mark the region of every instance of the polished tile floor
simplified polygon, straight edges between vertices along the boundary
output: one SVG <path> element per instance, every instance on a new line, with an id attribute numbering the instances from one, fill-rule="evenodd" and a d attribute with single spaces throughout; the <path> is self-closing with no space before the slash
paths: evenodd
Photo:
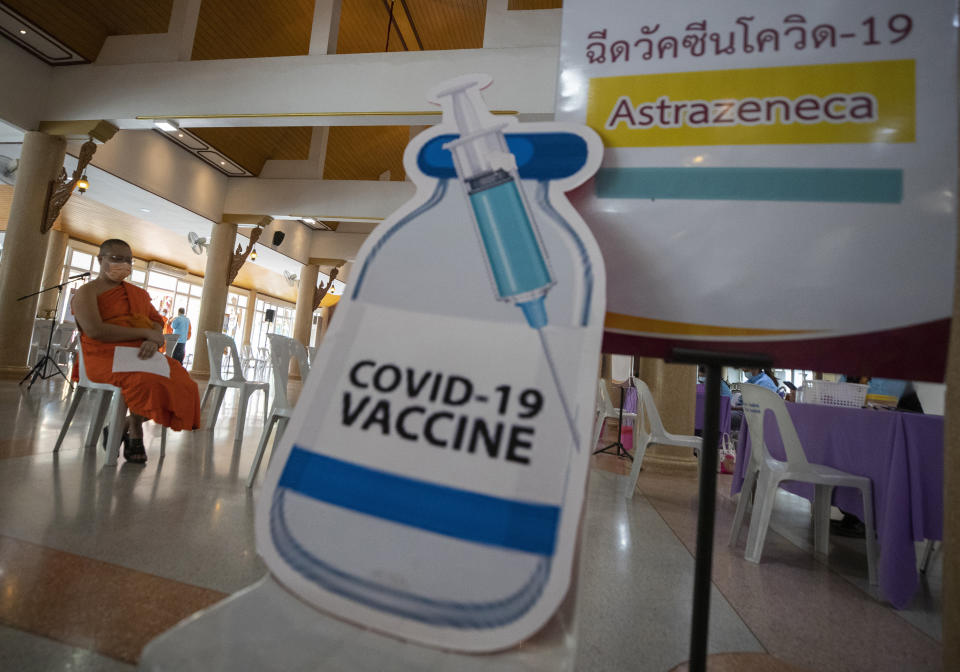
<path id="1" fill-rule="evenodd" d="M 246 490 L 244 483 L 263 422 L 258 403 L 252 403 L 241 447 L 233 448 L 234 399 L 228 395 L 215 430 L 169 435 L 165 460 L 159 459 L 159 434 L 148 427 L 148 465 L 104 467 L 101 452 L 81 448 L 89 411 L 82 407 L 59 455 L 51 452 L 68 404 L 68 392 L 60 383 L 37 384 L 28 394 L 10 382 L 0 382 L 0 670 L 131 670 L 145 643 L 183 618 L 256 581 L 265 571 L 255 551 L 251 514 L 259 489 Z M 940 558 L 937 554 L 912 606 L 899 612 L 879 602 L 867 587 L 862 541 L 834 538 L 830 558 L 814 557 L 807 501 L 781 492 L 761 565 L 744 562 L 742 545 L 732 550 L 725 543 L 736 503 L 729 498 L 729 477 L 720 477 L 709 649 L 714 652 L 764 652 L 808 670 L 940 670 Z M 693 475 L 644 469 L 636 497 L 626 500 L 622 476 L 629 464 L 614 457 L 593 457 L 582 540 L 578 600 L 579 636 L 577 670 L 668 670 L 687 658 L 697 495 Z"/>

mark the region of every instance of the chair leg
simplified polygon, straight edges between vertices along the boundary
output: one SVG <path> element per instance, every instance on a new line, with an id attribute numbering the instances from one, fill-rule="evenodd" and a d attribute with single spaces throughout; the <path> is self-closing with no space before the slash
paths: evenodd
<path id="1" fill-rule="evenodd" d="M 212 395 L 211 403 L 212 407 L 212 412 L 210 417 L 209 426 L 210 429 L 214 428 L 219 413 L 227 390 L 227 387 L 215 386 Z"/>
<path id="2" fill-rule="evenodd" d="M 593 435 L 594 439 L 590 447 L 590 451 L 596 450 L 601 437 L 606 418 L 606 416 L 601 413 L 596 418 L 593 431 Z"/>
<path id="3" fill-rule="evenodd" d="M 88 388 L 78 387 L 74 391 L 68 411 L 54 447 L 54 453 L 58 452 L 67 432 L 82 398 Z"/>
<path id="4" fill-rule="evenodd" d="M 926 573 L 934 551 L 934 540 L 926 539 L 924 543 L 924 547 L 919 570 L 922 575 Z"/>
<path id="5" fill-rule="evenodd" d="M 107 417 L 107 412 L 111 399 L 109 394 L 104 391 L 95 391 L 94 395 L 97 400 L 84 443 L 84 447 L 95 447 L 100 435 L 101 430 Z"/>
<path id="6" fill-rule="evenodd" d="M 208 383 L 205 389 L 201 402 L 200 409 L 201 417 L 207 400 L 210 394 L 211 388 L 212 386 Z"/>
<path id="7" fill-rule="evenodd" d="M 269 417 L 268 403 L 269 401 L 269 388 L 262 390 L 263 400 L 263 404 L 264 422 L 266 422 Z"/>
<path id="8" fill-rule="evenodd" d="M 268 467 L 274 455 L 285 432 L 290 419 L 286 417 L 279 418 L 272 449 L 268 462 Z"/>
<path id="9" fill-rule="evenodd" d="M 750 562 L 759 563 L 761 558 L 763 548 L 776 496 L 778 481 L 770 475 L 761 473 L 758 477 L 756 494 L 749 529 L 747 543 L 744 558 Z"/>
<path id="10" fill-rule="evenodd" d="M 870 585 L 878 585 L 877 568 L 877 564 L 878 554 L 875 530 L 874 513 L 871 484 L 868 482 L 860 488 L 863 498 L 864 520 L 864 528 L 868 566 L 868 573 Z"/>
<path id="11" fill-rule="evenodd" d="M 127 409 L 125 401 L 120 393 L 117 392 L 112 394 L 108 416 L 109 422 L 108 441 L 106 463 L 109 467 L 118 463 L 119 449 L 122 441 L 123 431 L 123 426 L 125 421 Z"/>
<path id="12" fill-rule="evenodd" d="M 160 455 L 162 459 L 165 455 L 165 447 L 167 435 L 167 426 L 161 426 L 161 440 Z"/>
<path id="13" fill-rule="evenodd" d="M 270 433 L 274 423 L 278 420 L 278 416 L 271 416 L 265 424 L 261 434 L 257 449 L 249 474 L 246 485 L 248 489 L 252 487 L 254 481 L 260 465 Z"/>
<path id="14" fill-rule="evenodd" d="M 741 489 L 734 520 L 731 529 L 729 543 L 731 547 L 737 544 L 747 510 L 751 508 L 758 474 L 758 470 L 752 468 L 749 464 L 747 468 L 747 473 Z"/>
<path id="15" fill-rule="evenodd" d="M 641 441 L 636 425 L 634 431 L 634 451 L 631 471 L 627 479 L 628 489 L 627 498 L 632 500 L 636 490 L 636 485 L 638 481 L 642 465 L 643 459 L 648 443 L 648 436 Z"/>
<path id="16" fill-rule="evenodd" d="M 249 398 L 254 391 L 247 388 L 238 388 L 239 399 L 235 431 L 235 436 L 234 440 L 235 444 L 241 444 L 242 438 L 245 423 L 245 419 Z"/>
<path id="17" fill-rule="evenodd" d="M 816 554 L 829 555 L 830 514 L 833 486 L 822 484 L 815 484 L 815 492 L 813 504 L 814 532 L 814 546 Z"/>

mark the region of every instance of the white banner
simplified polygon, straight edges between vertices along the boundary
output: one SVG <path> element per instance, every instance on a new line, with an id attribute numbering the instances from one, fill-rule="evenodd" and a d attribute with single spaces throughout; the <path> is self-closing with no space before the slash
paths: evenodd
<path id="1" fill-rule="evenodd" d="M 565 0 L 557 119 L 590 125 L 606 144 L 603 165 L 591 187 L 581 190 L 575 203 L 598 238 L 609 272 L 605 350 L 665 355 L 675 346 L 766 352 L 787 367 L 942 380 L 952 303 L 957 185 L 956 14 L 953 0 L 908 3 L 903 0 L 702 3 L 679 0 Z"/>

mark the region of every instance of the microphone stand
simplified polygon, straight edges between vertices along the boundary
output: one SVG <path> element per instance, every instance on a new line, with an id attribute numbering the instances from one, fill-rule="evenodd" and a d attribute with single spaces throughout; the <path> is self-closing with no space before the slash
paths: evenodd
<path id="1" fill-rule="evenodd" d="M 33 293 L 20 297 L 16 300 L 21 301 L 54 289 L 58 289 L 57 301 L 46 348 L 43 355 L 18 384 L 22 384 L 29 379 L 28 391 L 38 378 L 45 380 L 60 374 L 72 389 L 73 385 L 56 362 L 50 355 L 53 336 L 56 329 L 56 317 L 59 313 L 59 307 L 63 288 L 76 280 L 89 276 L 91 272 L 85 272 L 68 278 L 62 283 L 45 288 Z M 47 374 L 48 364 L 53 364 L 54 373 Z"/>

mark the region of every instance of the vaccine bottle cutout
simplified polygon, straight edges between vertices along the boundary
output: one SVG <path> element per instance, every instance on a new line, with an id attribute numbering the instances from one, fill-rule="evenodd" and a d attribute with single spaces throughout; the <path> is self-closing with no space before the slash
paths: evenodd
<path id="1" fill-rule="evenodd" d="M 589 129 L 555 123 L 521 124 L 490 115 L 479 92 L 490 78 L 470 75 L 439 86 L 430 98 L 443 106 L 443 121 L 412 139 L 403 161 L 418 194 L 372 232 L 357 255 L 338 312 L 317 354 L 317 363 L 267 471 L 257 504 L 257 544 L 272 574 L 291 591 L 330 614 L 410 640 L 451 650 L 489 651 L 512 646 L 544 625 L 561 602 L 570 581 L 590 451 L 580 449 L 592 430 L 595 382 L 605 300 L 603 266 L 596 244 L 563 193 L 586 180 L 599 164 L 599 139 Z"/>
<path id="2" fill-rule="evenodd" d="M 520 307 L 530 327 L 536 329 L 562 405 L 566 422 L 570 426 L 573 445 L 577 447 L 577 430 L 564 393 L 556 374 L 555 363 L 542 330 L 548 323 L 545 301 L 546 294 L 555 283 L 550 270 L 547 256 L 520 185 L 515 157 L 508 149 L 503 131 L 508 122 L 498 123 L 480 104 L 479 89 L 488 82 L 485 78 L 464 77 L 450 86 L 441 88 L 432 94 L 444 108 L 444 114 L 452 117 L 459 133 L 459 138 L 443 145 L 451 152 L 456 172 L 467 194 L 489 272 L 498 300 L 510 302 Z M 485 126 L 481 115 L 489 118 Z"/>

